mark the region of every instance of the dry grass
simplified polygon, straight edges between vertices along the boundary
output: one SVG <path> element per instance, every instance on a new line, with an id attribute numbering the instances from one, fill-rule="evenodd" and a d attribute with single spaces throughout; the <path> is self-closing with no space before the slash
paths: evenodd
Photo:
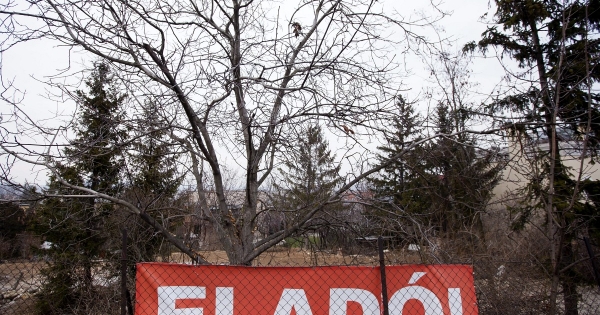
<path id="1" fill-rule="evenodd" d="M 327 266 L 331 265 L 356 266 L 370 266 L 379 265 L 379 259 L 378 255 L 342 255 L 339 251 L 335 253 L 327 251 L 318 251 L 296 248 L 276 248 L 261 254 L 253 263 L 254 266 Z M 385 252 L 386 264 L 408 264 L 423 263 L 418 253 L 401 251 Z M 225 252 L 220 250 L 215 251 L 199 251 L 203 258 L 212 264 L 221 265 L 230 264 Z M 174 253 L 171 257 L 171 262 L 188 264 L 192 262 L 188 257 L 180 253 Z"/>
<path id="2" fill-rule="evenodd" d="M 41 286 L 41 281 L 40 270 L 45 266 L 45 262 L 27 262 L 22 262 L 0 263 L 0 313 L 8 315 L 27 314 L 33 314 L 35 300 L 34 296 Z"/>

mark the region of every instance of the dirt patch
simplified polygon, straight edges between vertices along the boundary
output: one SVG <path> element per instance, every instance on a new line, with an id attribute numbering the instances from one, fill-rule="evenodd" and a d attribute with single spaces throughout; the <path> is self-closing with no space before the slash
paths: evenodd
<path id="1" fill-rule="evenodd" d="M 35 314 L 35 307 L 36 297 L 32 294 L 23 294 L 17 299 L 13 300 L 9 302 L 4 305 L 0 306 L 0 313 L 7 315 L 24 315 Z"/>
<path id="2" fill-rule="evenodd" d="M 276 248 L 263 253 L 253 261 L 253 266 L 326 266 L 333 265 L 356 266 L 370 266 L 379 265 L 379 259 L 378 255 L 343 255 L 339 252 L 335 253 L 328 251 L 318 251 L 296 248 Z M 412 253 L 406 253 L 402 251 L 385 252 L 386 264 L 407 264 L 422 263 L 418 254 Z M 212 264 L 221 265 L 230 264 L 225 251 L 215 250 L 217 251 L 199 251 L 203 258 Z M 171 257 L 171 262 L 176 263 L 183 263 L 190 264 L 191 260 L 186 256 L 180 253 L 174 253 Z"/>
<path id="3" fill-rule="evenodd" d="M 0 292 L 13 291 L 33 293 L 41 284 L 40 270 L 45 267 L 45 263 L 41 262 L 12 262 L 8 263 L 0 263 Z"/>
<path id="4" fill-rule="evenodd" d="M 17 261 L 15 262 L 6 262 L 0 264 L 0 313 L 5 314 L 29 314 L 33 313 L 35 301 L 35 295 L 41 286 L 41 278 L 40 271 L 45 266 L 45 262 L 31 262 L 25 261 L 21 262 Z"/>

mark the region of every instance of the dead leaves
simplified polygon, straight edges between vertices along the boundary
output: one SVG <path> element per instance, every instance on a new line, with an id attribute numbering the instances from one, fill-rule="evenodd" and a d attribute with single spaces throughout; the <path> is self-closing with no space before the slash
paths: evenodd
<path id="1" fill-rule="evenodd" d="M 349 135 L 350 134 L 354 135 L 355 133 L 354 131 L 347 126 L 342 124 L 340 126 L 342 127 L 345 132 L 345 133 Z"/>
<path id="2" fill-rule="evenodd" d="M 296 38 L 301 34 L 302 27 L 301 26 L 298 22 L 293 22 L 291 25 L 293 29 L 294 30 L 292 30 Z"/>

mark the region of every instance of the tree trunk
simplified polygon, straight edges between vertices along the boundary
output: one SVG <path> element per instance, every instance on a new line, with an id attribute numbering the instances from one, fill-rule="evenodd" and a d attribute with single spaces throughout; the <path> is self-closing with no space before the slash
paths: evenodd
<path id="1" fill-rule="evenodd" d="M 565 310 L 564 315 L 578 315 L 578 306 L 577 281 L 575 273 L 570 269 L 563 272 L 560 277 L 561 286 L 563 291 Z M 571 265 L 574 261 L 574 248 L 569 237 L 565 242 L 562 252 L 563 252 L 561 263 L 562 266 L 566 266 Z"/>
<path id="2" fill-rule="evenodd" d="M 561 281 L 561 285 L 563 290 L 564 298 L 565 311 L 564 315 L 578 315 L 578 303 L 577 284 L 572 278 L 568 277 L 564 277 Z"/>
<path id="3" fill-rule="evenodd" d="M 556 226 L 554 213 L 555 209 L 554 204 L 554 197 L 555 191 L 554 182 L 555 178 L 558 174 L 558 170 L 561 164 L 560 157 L 558 150 L 558 141 L 555 128 L 556 112 L 549 91 L 549 87 L 543 51 L 541 47 L 539 36 L 539 31 L 535 20 L 531 17 L 529 20 L 529 24 L 532 34 L 534 55 L 538 72 L 541 94 L 541 98 L 543 105 L 542 109 L 546 125 L 546 135 L 549 141 L 550 159 L 550 168 L 546 202 L 545 206 L 547 225 L 547 236 L 550 241 L 551 268 L 552 276 L 550 295 L 550 304 L 549 311 L 551 315 L 556 315 L 556 301 L 558 293 L 558 285 L 560 253 L 560 240 L 558 240 L 558 230 Z"/>

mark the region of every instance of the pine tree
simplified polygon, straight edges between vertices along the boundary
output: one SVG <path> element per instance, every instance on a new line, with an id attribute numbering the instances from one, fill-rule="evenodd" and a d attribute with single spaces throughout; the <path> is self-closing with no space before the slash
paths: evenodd
<path id="1" fill-rule="evenodd" d="M 594 34 L 600 30 L 600 0 L 582 1 L 524 0 L 515 1 L 496 0 L 497 10 L 493 18 L 496 25 L 489 27 L 478 44 L 472 43 L 465 48 L 473 49 L 478 45 L 484 52 L 490 47 L 496 47 L 516 61 L 526 71 L 536 79 L 527 90 L 498 100 L 489 106 L 492 114 L 505 110 L 522 114 L 522 121 L 508 123 L 516 127 L 513 131 L 520 136 L 530 138 L 535 145 L 544 142 L 548 143 L 549 150 L 540 150 L 536 147 L 541 176 L 533 176 L 523 191 L 525 196 L 522 205 L 511 210 L 520 212 L 517 226 L 521 228 L 542 210 L 546 218 L 546 233 L 551 243 L 550 252 L 552 283 L 550 302 L 550 313 L 556 313 L 557 284 L 560 280 L 564 293 L 565 314 L 574 315 L 578 313 L 577 275 L 572 265 L 577 251 L 572 244 L 580 232 L 574 226 L 591 226 L 598 212 L 594 209 L 590 215 L 590 204 L 580 202 L 583 198 L 580 193 L 582 189 L 594 189 L 595 183 L 582 184 L 572 177 L 562 158 L 559 126 L 564 126 L 587 147 L 588 152 L 595 158 L 600 142 L 600 94 L 593 92 L 592 86 L 600 80 L 600 68 L 595 66 L 600 54 L 600 40 Z"/>
<path id="2" fill-rule="evenodd" d="M 497 182 L 501 165 L 495 162 L 494 152 L 476 151 L 476 139 L 464 133 L 455 133 L 464 130 L 467 119 L 464 108 L 450 109 L 447 104 L 441 103 L 436 107 L 435 122 L 435 132 L 444 135 L 433 141 L 425 142 L 417 146 L 408 146 L 414 142 L 422 139 L 418 132 L 420 117 L 414 113 L 412 105 L 399 102 L 399 114 L 393 125 L 394 130 L 388 140 L 388 145 L 379 148 L 384 154 L 379 157 L 381 162 L 387 162 L 389 158 L 410 148 L 402 157 L 383 169 L 378 178 L 371 180 L 380 207 L 387 211 L 373 213 L 380 224 L 383 234 L 395 235 L 400 232 L 405 237 L 421 239 L 430 235 L 415 235 L 416 231 L 432 229 L 435 235 L 444 237 L 450 240 L 455 238 L 457 233 L 468 227 L 483 240 L 483 229 L 479 214 L 484 211 L 492 190 Z"/>
<path id="3" fill-rule="evenodd" d="M 135 172 L 132 179 L 132 184 L 145 193 L 157 198 L 173 198 L 181 181 L 177 176 L 177 164 L 178 153 L 173 151 L 173 145 L 168 137 L 166 129 L 162 128 L 154 123 L 160 120 L 159 113 L 160 107 L 155 102 L 148 102 L 145 107 L 141 118 L 145 123 L 143 128 L 139 131 L 140 134 L 138 140 L 134 142 L 131 166 Z"/>
<path id="4" fill-rule="evenodd" d="M 309 125 L 300 136 L 298 144 L 290 158 L 282 164 L 286 167 L 278 169 L 283 179 L 282 183 L 275 185 L 278 190 L 278 195 L 275 202 L 275 208 L 281 211 L 285 214 L 287 224 L 294 224 L 296 218 L 301 217 L 314 206 L 327 199 L 332 193 L 335 187 L 341 183 L 339 175 L 340 166 L 335 164 L 335 159 L 330 150 L 319 125 Z M 312 226 L 314 228 L 320 225 L 326 225 L 325 220 L 314 218 Z M 339 204 L 331 204 L 327 208 L 331 210 L 340 208 Z"/>
<path id="5" fill-rule="evenodd" d="M 396 102 L 399 113 L 393 119 L 391 123 L 393 128 L 391 134 L 386 136 L 386 146 L 381 146 L 377 148 L 383 153 L 378 156 L 378 161 L 386 161 L 393 156 L 403 151 L 415 140 L 420 140 L 420 122 L 421 118 L 416 114 L 413 105 L 408 103 L 399 95 Z M 387 167 L 383 171 L 380 177 L 372 180 L 372 182 L 377 188 L 377 194 L 381 196 L 390 196 L 403 193 L 405 184 L 412 173 L 406 165 L 406 158 L 395 160 Z M 399 201 L 402 197 L 396 196 L 394 201 Z"/>
<path id="6" fill-rule="evenodd" d="M 490 150 L 476 149 L 478 144 L 475 137 L 464 132 L 469 117 L 465 114 L 467 110 L 461 106 L 454 109 L 444 103 L 439 103 L 436 109 L 436 133 L 443 135 L 433 142 L 428 144 L 425 148 L 427 164 L 426 169 L 422 171 L 428 177 L 427 184 L 430 188 L 428 200 L 431 200 L 435 223 L 441 236 L 453 239 L 457 237 L 457 232 L 469 232 L 462 235 L 477 235 L 478 240 L 475 244 L 483 245 L 484 235 L 481 214 L 485 212 L 492 190 L 498 181 L 500 169 L 504 166 L 498 160 L 497 152 Z"/>
<path id="7" fill-rule="evenodd" d="M 339 184 L 341 180 L 338 176 L 340 166 L 334 166 L 334 157 L 329 149 L 326 141 L 323 137 L 321 127 L 317 125 L 310 125 L 302 135 L 297 148 L 292 158 L 284 162 L 286 169 L 279 169 L 284 178 L 285 185 L 280 187 L 286 188 L 286 199 L 291 209 L 299 210 L 308 208 L 312 204 L 329 196 L 335 187 Z"/>
<path id="8" fill-rule="evenodd" d="M 19 206 L 19 204 L 13 201 L 3 200 L 0 203 L 0 244 L 2 245 L 2 249 L 0 249 L 0 259 L 6 259 L 18 257 L 20 249 L 20 245 L 18 240 L 17 235 L 25 231 L 29 219 L 28 213 Z"/>
<path id="9" fill-rule="evenodd" d="M 485 52 L 491 47 L 497 47 L 517 61 L 520 67 L 526 69 L 533 68 L 537 75 L 537 82 L 526 91 L 497 101 L 493 105 L 493 110 L 507 109 L 524 113 L 527 121 L 546 123 L 539 128 L 549 140 L 552 132 L 552 116 L 554 115 L 576 134 L 588 134 L 590 147 L 597 147 L 600 135 L 600 126 L 595 122 L 587 132 L 588 104 L 592 106 L 590 114 L 593 122 L 600 121 L 600 114 L 598 110 L 599 94 L 587 92 L 587 87 L 600 80 L 600 69 L 590 64 L 600 56 L 600 40 L 589 36 L 600 29 L 600 0 L 584 1 L 570 1 L 563 3 L 553 0 L 524 0 L 514 1 L 496 0 L 497 10 L 494 21 L 497 25 L 489 27 L 478 44 L 473 43 L 466 45 L 465 50 L 471 50 L 478 46 Z M 504 28 L 499 31 L 498 26 Z"/>
<path id="10" fill-rule="evenodd" d="M 112 213 L 113 204 L 91 198 L 53 198 L 45 201 L 38 212 L 35 230 L 53 245 L 48 254 L 51 262 L 43 271 L 46 281 L 38 303 L 38 310 L 43 314 L 62 314 L 76 311 L 76 304 L 86 301 L 80 305 L 93 306 L 94 298 L 93 271 L 94 267 L 93 259 L 97 259 L 104 249 L 107 238 L 107 217 Z M 96 64 L 90 78 L 85 82 L 89 92 L 76 91 L 77 100 L 80 110 L 75 130 L 75 138 L 64 151 L 67 158 L 63 165 L 57 165 L 57 170 L 61 177 L 51 175 L 46 195 L 79 195 L 80 191 L 68 188 L 63 182 L 88 188 L 105 194 L 115 194 L 121 187 L 120 175 L 123 165 L 122 148 L 116 145 L 126 137 L 126 132 L 121 126 L 122 106 L 126 96 L 119 94 L 108 64 Z"/>
<path id="11" fill-rule="evenodd" d="M 378 155 L 378 163 L 386 163 L 391 158 L 411 147 L 410 151 L 405 152 L 400 159 L 395 159 L 374 178 L 369 179 L 375 193 L 375 199 L 379 201 L 378 206 L 386 210 L 382 212 L 375 209 L 370 212 L 371 220 L 376 221 L 380 230 L 371 233 L 386 235 L 395 234 L 402 230 L 402 226 L 412 226 L 413 222 L 406 219 L 407 215 L 411 216 L 427 212 L 431 207 L 431 203 L 427 198 L 423 198 L 423 191 L 415 188 L 415 184 L 423 174 L 419 174 L 423 167 L 423 145 L 412 146 L 413 143 L 422 139 L 422 117 L 416 113 L 413 105 L 405 101 L 404 97 L 398 96 L 396 102 L 398 113 L 391 122 L 391 131 L 386 137 L 386 145 L 377 148 L 383 153 Z M 390 220 L 389 212 L 396 214 L 397 218 Z M 404 217 L 405 219 L 397 219 Z"/>
<path id="12" fill-rule="evenodd" d="M 170 209 L 177 203 L 176 198 L 177 191 L 182 181 L 181 177 L 177 173 L 177 161 L 179 154 L 173 151 L 173 146 L 165 129 L 155 123 L 160 121 L 159 113 L 160 107 L 157 103 L 147 102 L 141 115 L 141 125 L 145 127 L 137 131 L 136 138 L 131 147 L 129 161 L 127 166 L 130 180 L 125 192 L 129 200 L 143 209 L 159 223 L 168 226 L 173 224 L 168 221 Z M 128 237 L 137 245 L 132 251 L 135 261 L 153 261 L 163 241 L 162 237 L 138 217 L 128 217 L 127 221 Z M 161 209 L 159 217 L 156 211 L 150 211 L 157 208 Z"/>

